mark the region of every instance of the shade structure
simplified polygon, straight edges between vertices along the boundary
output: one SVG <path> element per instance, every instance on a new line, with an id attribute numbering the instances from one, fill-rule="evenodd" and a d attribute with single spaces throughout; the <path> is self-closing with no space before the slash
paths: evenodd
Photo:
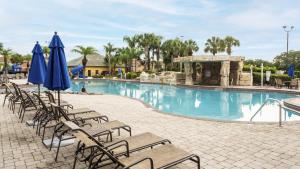
<path id="1" fill-rule="evenodd" d="M 29 72 L 28 78 L 28 82 L 39 85 L 38 86 L 38 93 L 40 96 L 40 84 L 43 84 L 45 79 L 47 67 L 46 66 L 45 57 L 44 59 L 43 51 L 41 47 L 37 41 L 32 51 L 32 58 L 30 67 Z"/>
<path id="2" fill-rule="evenodd" d="M 60 38 L 57 34 L 57 32 L 56 31 L 49 45 L 50 51 L 50 53 L 47 71 L 44 83 L 44 87 L 45 87 L 50 90 L 53 90 L 58 91 L 58 103 L 60 106 L 60 91 L 68 89 L 70 86 L 70 80 L 68 72 L 66 60 L 64 50 L 64 46 Z"/>
<path id="3" fill-rule="evenodd" d="M 295 65 L 293 64 L 291 64 L 288 69 L 288 76 L 292 78 L 294 78 L 295 69 Z"/>

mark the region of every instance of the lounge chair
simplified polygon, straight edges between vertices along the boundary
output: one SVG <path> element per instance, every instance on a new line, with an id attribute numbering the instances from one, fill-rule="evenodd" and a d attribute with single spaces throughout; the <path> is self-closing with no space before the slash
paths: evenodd
<path id="1" fill-rule="evenodd" d="M 53 144 L 54 137 L 57 137 L 59 141 L 56 157 L 55 156 L 55 161 L 57 161 L 58 154 L 60 146 L 61 141 L 63 141 L 71 138 L 68 138 L 64 139 L 63 136 L 71 130 L 73 129 L 72 126 L 65 124 L 64 121 L 71 121 L 81 125 L 86 126 L 86 124 L 81 122 L 83 121 L 81 120 L 77 120 L 76 118 L 72 119 L 65 112 L 61 107 L 52 103 L 53 108 L 52 111 L 56 111 L 61 117 L 63 123 L 59 123 L 55 126 L 54 131 L 52 136 L 52 140 L 50 146 L 50 151 L 51 149 Z M 85 128 L 88 132 L 88 133 L 94 137 L 98 137 L 99 140 L 101 136 L 106 135 L 107 137 L 106 141 L 108 141 L 108 137 L 110 137 L 110 141 L 112 141 L 112 131 L 114 130 L 118 130 L 118 134 L 120 135 L 120 129 L 122 129 L 129 132 L 130 137 L 131 135 L 131 127 L 119 121 L 116 120 L 112 121 L 98 124 L 90 125 L 92 127 L 86 128 Z M 66 129 L 62 127 L 67 127 L 67 129 Z"/>
<path id="2" fill-rule="evenodd" d="M 299 87 L 298 81 L 300 80 L 296 79 L 292 79 L 290 83 L 290 88 L 293 89 L 293 88 L 298 89 Z"/>
<path id="3" fill-rule="evenodd" d="M 5 87 L 5 93 L 6 91 L 4 98 L 2 106 L 4 106 L 6 102 L 7 99 L 8 102 L 8 107 L 11 109 L 13 102 L 16 98 L 17 97 L 16 92 L 12 91 L 12 90 L 9 85 L 11 83 L 5 83 L 1 84 Z"/>
<path id="4" fill-rule="evenodd" d="M 102 146 L 101 143 L 87 133 L 83 130 L 79 130 L 74 131 L 73 134 L 79 142 L 76 150 L 73 168 L 77 167 L 76 166 L 76 161 L 81 157 L 78 156 L 79 152 L 88 152 L 91 154 L 84 160 L 89 162 L 89 168 L 93 169 L 102 167 L 106 165 L 115 164 L 114 168 L 116 169 L 120 168 L 125 169 L 145 169 L 149 168 L 154 169 L 160 169 L 172 167 L 184 162 L 190 160 L 196 163 L 198 169 L 200 169 L 200 159 L 197 155 L 189 153 L 182 149 L 178 148 L 171 144 L 164 145 L 156 147 L 155 148 L 132 154 L 129 154 L 128 144 L 122 144 L 125 148 L 126 152 L 126 156 L 120 157 L 116 155 L 108 148 Z"/>
<path id="5" fill-rule="evenodd" d="M 282 88 L 284 85 L 283 81 L 282 80 L 282 79 L 275 78 L 275 86 L 279 88 Z"/>
<path id="6" fill-rule="evenodd" d="M 41 129 L 43 129 L 42 138 L 44 141 L 45 131 L 46 129 L 55 127 L 61 116 L 57 111 L 53 110 L 53 106 L 51 106 L 51 104 L 55 105 L 57 104 L 52 103 L 51 102 L 49 107 L 48 105 L 47 107 L 46 103 L 36 94 L 33 95 L 38 99 L 40 106 L 43 109 L 39 112 L 41 112 L 41 114 L 37 115 L 35 119 L 37 126 L 37 134 L 40 135 L 41 133 Z M 67 114 L 65 109 L 60 109 L 71 119 L 72 119 L 83 122 L 84 123 L 88 120 L 95 120 L 99 122 L 104 121 L 108 121 L 108 117 L 105 115 L 101 114 L 97 112 L 87 112 L 80 114 Z"/>
<path id="7" fill-rule="evenodd" d="M 49 99 L 50 103 L 54 103 L 57 104 L 56 101 L 57 101 L 54 97 L 52 93 L 49 91 L 45 91 L 46 94 Z M 60 101 L 60 105 L 61 107 L 65 107 L 73 109 L 73 106 L 65 101 L 61 100 Z"/>

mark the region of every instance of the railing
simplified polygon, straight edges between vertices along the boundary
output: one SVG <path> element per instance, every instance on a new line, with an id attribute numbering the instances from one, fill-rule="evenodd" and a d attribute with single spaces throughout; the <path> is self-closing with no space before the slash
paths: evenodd
<path id="1" fill-rule="evenodd" d="M 282 122 L 282 108 L 286 108 L 282 105 L 282 101 L 276 99 L 270 98 L 268 98 L 255 113 L 252 117 L 251 116 L 250 122 L 252 122 L 254 117 L 260 112 L 265 105 L 271 101 L 277 102 L 279 106 L 279 125 L 281 128 Z"/>

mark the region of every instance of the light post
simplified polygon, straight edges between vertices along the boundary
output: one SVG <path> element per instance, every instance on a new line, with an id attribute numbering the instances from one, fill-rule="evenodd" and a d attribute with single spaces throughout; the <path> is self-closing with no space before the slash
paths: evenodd
<path id="1" fill-rule="evenodd" d="M 286 48 L 287 52 L 286 50 L 286 56 L 288 57 L 289 48 L 288 50 L 289 46 L 289 34 L 294 28 L 294 26 L 285 26 L 287 25 L 283 26 L 283 28 L 287 35 L 287 50 Z"/>
<path id="2" fill-rule="evenodd" d="M 183 68 L 182 62 L 180 62 L 180 72 L 182 72 L 182 66 Z M 181 34 L 180 39 L 183 43 L 183 40 L 184 36 L 182 35 Z M 180 57 L 180 56 L 179 55 L 179 57 Z"/>

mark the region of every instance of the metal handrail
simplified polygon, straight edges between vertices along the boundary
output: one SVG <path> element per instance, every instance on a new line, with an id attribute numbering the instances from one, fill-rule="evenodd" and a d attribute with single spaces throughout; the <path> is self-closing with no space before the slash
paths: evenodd
<path id="1" fill-rule="evenodd" d="M 268 98 L 254 114 L 250 119 L 250 122 L 252 122 L 254 117 L 258 114 L 267 103 L 271 101 L 277 102 L 279 106 L 279 126 L 281 126 L 282 122 L 282 110 L 283 104 L 282 106 L 282 101 L 278 100 L 279 99 Z"/>

